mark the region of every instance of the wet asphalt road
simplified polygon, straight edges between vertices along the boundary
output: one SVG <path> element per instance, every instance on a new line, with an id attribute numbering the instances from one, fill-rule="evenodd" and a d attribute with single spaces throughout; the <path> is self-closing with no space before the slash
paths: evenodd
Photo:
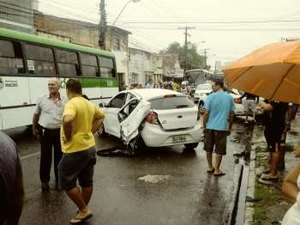
<path id="1" fill-rule="evenodd" d="M 187 151 L 181 146 L 169 148 L 148 149 L 138 156 L 130 157 L 121 156 L 97 157 L 97 163 L 95 167 L 94 186 L 94 192 L 90 204 L 94 216 L 84 224 L 97 225 L 101 224 L 108 225 L 211 225 L 225 224 L 230 212 L 230 206 L 233 199 L 233 192 L 236 176 L 236 164 L 233 154 L 244 152 L 246 143 L 251 142 L 252 130 L 251 125 L 246 129 L 243 124 L 235 124 L 231 135 L 228 140 L 227 155 L 223 158 L 222 168 L 226 175 L 222 177 L 216 177 L 206 173 L 207 164 L 202 141 L 194 151 Z M 39 160 L 39 145 L 37 141 L 21 129 L 8 132 L 17 143 L 21 156 L 23 169 L 25 189 L 25 202 L 21 219 L 20 225 L 60 225 L 69 224 L 69 220 L 74 216 L 76 209 L 72 202 L 66 197 L 65 192 L 54 191 L 54 181 L 52 172 L 51 189 L 49 193 L 42 193 L 38 176 Z M 100 151 L 120 144 L 112 137 L 100 138 L 96 135 L 97 147 Z M 159 183 L 152 183 L 137 179 L 147 175 L 168 175 L 165 180 Z"/>

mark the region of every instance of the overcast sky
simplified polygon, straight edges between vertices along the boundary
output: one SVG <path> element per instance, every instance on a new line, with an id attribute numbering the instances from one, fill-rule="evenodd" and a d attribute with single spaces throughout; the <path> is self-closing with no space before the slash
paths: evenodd
<path id="1" fill-rule="evenodd" d="M 132 32 L 130 39 L 130 45 L 136 47 L 142 47 L 151 51 L 158 51 L 165 48 L 171 43 L 175 41 L 184 44 L 184 30 L 178 29 L 187 26 L 192 28 L 187 32 L 189 33 L 188 40 L 198 45 L 198 51 L 202 54 L 203 50 L 207 48 L 208 62 L 213 65 L 215 61 L 221 61 L 224 63 L 235 60 L 250 52 L 256 48 L 266 44 L 279 41 L 283 38 L 300 38 L 300 0 L 181 0 L 140 0 L 140 2 L 130 2 L 114 25 Z M 39 6 L 41 11 L 50 14 L 98 23 L 99 19 L 99 0 L 40 0 Z M 106 0 L 107 21 L 110 26 L 126 4 L 130 0 Z"/>

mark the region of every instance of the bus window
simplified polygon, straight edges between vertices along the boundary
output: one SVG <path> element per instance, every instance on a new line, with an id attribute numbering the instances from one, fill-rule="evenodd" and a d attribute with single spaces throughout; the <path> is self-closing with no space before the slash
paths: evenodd
<path id="1" fill-rule="evenodd" d="M 0 72 L 5 74 L 18 73 L 24 73 L 24 67 L 22 59 L 22 55 L 21 46 L 19 43 L 2 40 L 0 40 Z"/>
<path id="2" fill-rule="evenodd" d="M 49 48 L 38 46 L 26 44 L 24 45 L 25 49 L 25 53 L 27 61 L 29 73 L 40 75 L 54 75 L 56 74 L 54 60 L 53 52 L 51 48 Z"/>
<path id="3" fill-rule="evenodd" d="M 113 59 L 104 57 L 99 57 L 100 65 L 100 76 L 105 78 L 110 77 L 114 77 L 114 72 Z"/>
<path id="4" fill-rule="evenodd" d="M 85 76 L 95 77 L 97 75 L 98 69 L 97 60 L 96 56 L 94 56 L 86 54 L 80 54 L 81 58 L 81 61 L 82 75 Z"/>
<path id="5" fill-rule="evenodd" d="M 74 52 L 66 51 L 57 49 L 56 52 L 56 56 L 58 64 L 60 76 L 66 77 L 70 77 L 75 76 L 79 74 L 78 71 L 79 66 L 78 65 L 78 58 L 76 53 Z"/>

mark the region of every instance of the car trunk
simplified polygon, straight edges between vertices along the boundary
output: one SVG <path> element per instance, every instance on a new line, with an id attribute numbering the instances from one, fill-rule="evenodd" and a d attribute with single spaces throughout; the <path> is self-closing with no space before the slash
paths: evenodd
<path id="1" fill-rule="evenodd" d="M 173 110 L 153 110 L 157 113 L 158 119 L 163 129 L 168 130 L 172 130 L 188 128 L 192 127 L 196 124 L 197 116 L 197 109 L 193 107 L 194 108 L 189 108 L 181 109 L 180 111 L 175 109 Z"/>

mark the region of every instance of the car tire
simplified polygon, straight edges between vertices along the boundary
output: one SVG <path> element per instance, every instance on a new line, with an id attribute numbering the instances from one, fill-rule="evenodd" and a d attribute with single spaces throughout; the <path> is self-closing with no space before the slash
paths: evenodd
<path id="1" fill-rule="evenodd" d="M 103 123 L 97 131 L 96 130 L 97 134 L 101 137 L 103 137 L 107 136 L 107 133 L 105 131 L 104 125 Z"/>
<path id="2" fill-rule="evenodd" d="M 198 143 L 193 143 L 189 144 L 186 144 L 184 145 L 186 149 L 190 150 L 195 149 L 198 145 Z"/>
<path id="3" fill-rule="evenodd" d="M 131 140 L 127 146 L 127 150 L 132 154 L 134 155 L 135 154 L 139 153 L 145 148 L 145 144 L 141 136 L 139 135 L 136 137 L 132 140 Z"/>

